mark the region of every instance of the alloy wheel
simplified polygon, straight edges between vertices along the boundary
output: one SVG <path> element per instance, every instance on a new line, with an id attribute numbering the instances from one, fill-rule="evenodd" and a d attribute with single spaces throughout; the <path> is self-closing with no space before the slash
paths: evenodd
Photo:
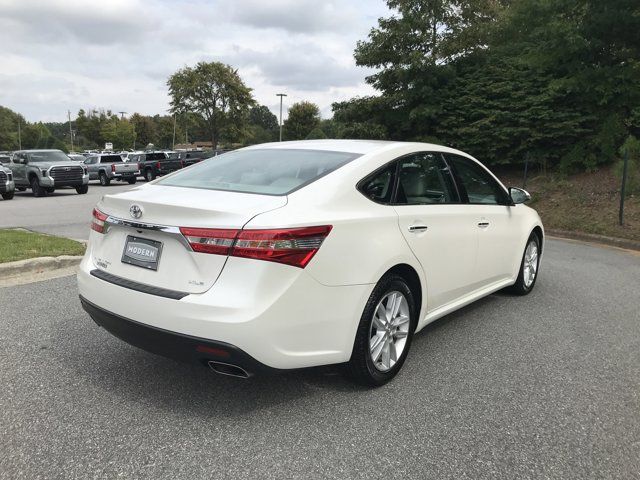
<path id="1" fill-rule="evenodd" d="M 537 244 L 535 240 L 531 240 L 527 246 L 525 251 L 524 260 L 523 277 L 524 283 L 527 288 L 531 287 L 535 279 L 537 273 L 538 263 L 538 248 Z"/>
<path id="2" fill-rule="evenodd" d="M 410 325 L 410 312 L 407 300 L 401 292 L 393 291 L 384 296 L 375 309 L 369 332 L 369 350 L 373 364 L 378 371 L 387 372 L 393 367 L 401 356 L 406 346 Z"/>

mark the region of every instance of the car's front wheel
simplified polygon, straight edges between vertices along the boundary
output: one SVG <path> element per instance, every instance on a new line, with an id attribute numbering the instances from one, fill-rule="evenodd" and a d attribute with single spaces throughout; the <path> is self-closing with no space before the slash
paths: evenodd
<path id="1" fill-rule="evenodd" d="M 360 383 L 370 386 L 380 386 L 391 380 L 401 368 L 407 356 L 417 321 L 416 307 L 413 294 L 407 283 L 401 276 L 391 274 L 382 278 L 375 287 L 364 309 L 356 335 L 351 358 L 348 364 L 348 370 L 353 379 Z"/>
<path id="2" fill-rule="evenodd" d="M 522 259 L 518 276 L 516 282 L 509 290 L 518 295 L 525 295 L 531 292 L 537 279 L 540 259 L 540 239 L 536 233 L 532 233 L 528 239 Z"/>
<path id="3" fill-rule="evenodd" d="M 87 194 L 88 192 L 89 186 L 87 185 L 83 185 L 81 186 L 77 186 L 76 188 L 76 192 L 79 194 Z"/>
<path id="4" fill-rule="evenodd" d="M 45 188 L 41 187 L 39 183 L 38 178 L 34 176 L 33 178 L 32 176 L 30 183 L 33 195 L 36 197 L 41 197 L 46 196 L 47 192 Z"/>
<path id="5" fill-rule="evenodd" d="M 2 196 L 3 199 L 6 200 L 10 200 L 14 198 L 14 193 L 13 191 L 11 192 L 3 193 Z"/>

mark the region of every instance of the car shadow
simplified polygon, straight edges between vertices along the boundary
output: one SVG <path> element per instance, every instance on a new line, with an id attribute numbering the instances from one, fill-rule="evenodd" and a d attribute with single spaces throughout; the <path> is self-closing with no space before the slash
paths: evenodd
<path id="1" fill-rule="evenodd" d="M 296 370 L 273 374 L 262 374 L 243 379 L 218 374 L 203 366 L 182 363 L 146 352 L 122 342 L 94 324 L 86 314 L 80 314 L 70 321 L 76 324 L 86 323 L 74 336 L 73 341 L 69 341 L 69 326 L 64 323 L 56 324 L 56 331 L 52 332 L 52 345 L 67 345 L 47 354 L 59 357 L 57 363 L 63 368 L 72 370 L 69 374 L 82 379 L 109 396 L 119 397 L 122 402 L 140 401 L 168 411 L 188 411 L 190 415 L 197 415 L 203 418 L 222 416 L 234 418 L 243 416 L 250 412 L 265 410 L 303 398 L 324 395 L 328 392 L 350 395 L 372 394 L 373 390 L 352 383 L 343 373 L 344 366 L 337 365 Z M 431 333 L 467 320 L 473 321 L 475 310 L 484 308 L 496 299 L 489 296 L 430 324 L 415 336 L 408 363 L 419 362 L 433 354 L 433 350 L 437 345 L 429 344 Z M 395 381 L 382 388 L 402 389 L 403 377 L 402 373 Z"/>

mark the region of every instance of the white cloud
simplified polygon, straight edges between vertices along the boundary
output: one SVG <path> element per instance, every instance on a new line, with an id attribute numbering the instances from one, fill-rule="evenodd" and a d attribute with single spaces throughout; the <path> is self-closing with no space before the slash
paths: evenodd
<path id="1" fill-rule="evenodd" d="M 331 102 L 373 92 L 363 81 L 368 71 L 356 67 L 352 55 L 356 41 L 365 37 L 377 17 L 385 15 L 386 9 L 383 0 L 273 0 L 269 2 L 254 0 L 148 0 L 70 1 L 0 0 L 0 103 L 21 113 L 31 121 L 60 121 L 65 119 L 67 110 L 95 107 L 148 114 L 163 113 L 168 109 L 166 81 L 168 76 L 179 68 L 204 60 L 223 61 L 237 67 L 246 84 L 253 88 L 257 101 L 268 106 L 277 114 L 279 106 L 275 93 L 288 92 L 285 105 L 301 100 L 309 100 L 319 104 L 324 116 L 329 116 Z"/>

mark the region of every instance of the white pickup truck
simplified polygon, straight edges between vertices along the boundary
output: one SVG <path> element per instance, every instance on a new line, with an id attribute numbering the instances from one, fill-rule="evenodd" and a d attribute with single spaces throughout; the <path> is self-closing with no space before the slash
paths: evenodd
<path id="1" fill-rule="evenodd" d="M 101 186 L 108 186 L 112 180 L 126 181 L 130 184 L 135 184 L 140 171 L 137 163 L 124 162 L 122 157 L 117 154 L 97 154 L 88 157 L 84 163 L 87 167 L 89 174 L 89 179 L 94 180 L 99 179 Z"/>

